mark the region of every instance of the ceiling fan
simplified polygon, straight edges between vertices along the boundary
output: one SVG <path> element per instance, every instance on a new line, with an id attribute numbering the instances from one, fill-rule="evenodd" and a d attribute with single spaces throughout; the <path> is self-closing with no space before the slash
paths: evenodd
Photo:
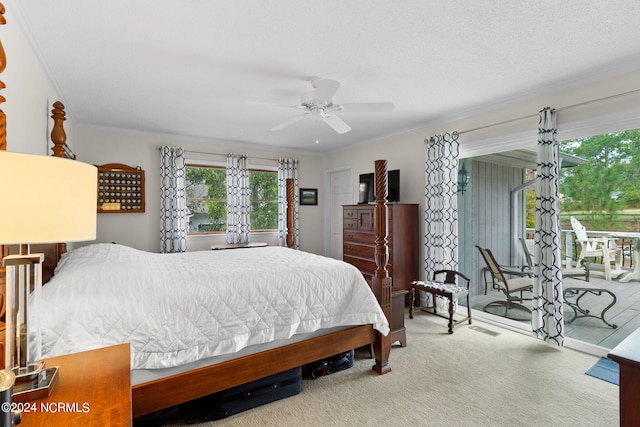
<path id="1" fill-rule="evenodd" d="M 335 80 L 312 77 L 310 80 L 314 90 L 304 93 L 301 97 L 300 104 L 292 107 L 304 111 L 301 115 L 296 116 L 283 122 L 271 129 L 273 131 L 279 131 L 297 122 L 307 116 L 311 116 L 321 120 L 328 125 L 339 134 L 343 134 L 350 131 L 351 127 L 335 114 L 338 112 L 390 112 L 394 110 L 394 104 L 389 102 L 381 103 L 359 103 L 337 104 L 333 104 L 333 97 L 339 88 L 341 84 Z"/>

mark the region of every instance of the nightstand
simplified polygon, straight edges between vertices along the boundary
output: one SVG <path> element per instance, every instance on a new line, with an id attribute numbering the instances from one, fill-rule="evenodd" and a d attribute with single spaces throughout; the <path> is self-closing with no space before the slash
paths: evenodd
<path id="1" fill-rule="evenodd" d="M 19 408 L 23 408 L 20 427 L 39 426 L 132 426 L 132 407 L 130 377 L 130 344 L 124 344 L 104 348 L 46 359 L 46 367 L 59 366 L 58 380 L 48 397 L 16 404 Z"/>

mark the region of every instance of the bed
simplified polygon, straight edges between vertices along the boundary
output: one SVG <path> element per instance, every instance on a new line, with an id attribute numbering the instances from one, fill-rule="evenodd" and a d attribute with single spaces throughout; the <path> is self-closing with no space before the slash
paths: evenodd
<path id="1" fill-rule="evenodd" d="M 244 348 L 234 341 L 218 354 L 215 350 L 177 361 L 167 356 L 158 357 L 160 365 L 146 364 L 144 355 L 132 354 L 132 386 L 133 416 L 138 417 L 219 391 L 309 363 L 350 349 L 373 344 L 375 359 L 372 369 L 380 375 L 391 371 L 389 360 L 391 337 L 386 320 L 391 318 L 391 280 L 386 269 L 388 258 L 386 215 L 386 199 L 381 196 L 376 201 L 376 236 L 375 259 L 378 266 L 370 288 L 354 267 L 340 261 L 330 260 L 329 270 L 339 266 L 347 271 L 360 289 L 348 291 L 345 295 L 355 295 L 370 312 L 366 315 L 354 315 L 346 323 L 318 320 L 313 328 L 290 328 L 285 332 L 273 332 L 270 337 L 276 341 L 247 338 Z M 82 288 L 60 286 L 71 271 L 83 268 L 78 255 L 90 250 L 81 248 L 66 253 L 66 246 L 62 243 L 53 246 L 47 245 L 32 247 L 32 251 L 45 252 L 44 279 L 48 281 L 43 290 L 43 295 L 50 296 L 57 293 L 62 300 L 71 298 L 64 291 L 75 292 Z M 237 256 L 268 252 L 267 257 L 286 259 L 292 252 L 304 257 L 298 261 L 304 265 L 299 271 L 308 276 L 316 264 L 326 269 L 327 258 L 290 249 L 273 247 L 220 251 L 208 251 L 198 255 L 203 258 L 193 262 L 196 270 L 207 263 L 223 264 L 227 261 L 211 260 L 213 256 Z M 63 103 L 55 102 L 52 111 L 54 123 L 51 135 L 54 156 L 69 157 L 63 125 L 65 116 Z M 376 194 L 386 195 L 386 160 L 375 161 Z M 118 245 L 104 244 L 92 255 L 95 259 L 106 258 L 105 252 L 116 251 L 121 259 L 130 248 L 123 248 Z M 128 270 L 103 264 L 98 268 L 124 282 Z M 115 344 L 119 341 L 112 337 L 104 337 L 88 345 L 95 346 Z M 52 355 L 67 351 L 80 351 L 79 347 L 45 349 Z M 70 311 L 83 304 L 74 294 L 73 303 L 58 311 Z M 287 206 L 293 206 L 293 183 L 288 181 Z M 245 292 L 261 295 L 260 288 L 265 289 L 265 284 L 255 284 Z M 141 259 L 150 255 L 169 257 L 181 254 L 162 254 L 136 253 Z M 295 279 L 293 285 L 303 288 L 301 279 Z M 369 295 L 361 292 L 363 282 Z M 287 218 L 292 222 L 293 216 L 290 209 Z M 219 273 L 221 277 L 228 276 L 228 271 Z M 292 233 L 289 233 L 288 244 L 292 243 Z M 263 276 L 269 276 L 261 265 Z M 165 259 L 159 263 L 172 264 Z M 240 264 L 246 261 L 235 259 Z M 55 327 L 47 332 L 54 333 Z M 49 278 L 55 269 L 56 274 Z M 334 288 L 329 294 L 337 292 Z M 96 287 L 102 292 L 107 290 Z"/>

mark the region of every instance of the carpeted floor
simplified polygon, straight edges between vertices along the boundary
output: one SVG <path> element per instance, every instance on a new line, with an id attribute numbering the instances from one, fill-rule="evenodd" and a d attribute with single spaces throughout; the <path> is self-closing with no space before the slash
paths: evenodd
<path id="1" fill-rule="evenodd" d="M 354 368 L 315 380 L 305 380 L 301 394 L 251 410 L 221 421 L 199 424 L 205 426 L 432 426 L 615 426 L 619 424 L 618 386 L 585 374 L 597 361 L 598 357 L 551 345 L 525 335 L 475 321 L 473 325 L 459 325 L 452 336 L 447 333 L 446 320 L 422 312 L 412 320 L 406 319 L 408 347 L 393 347 L 391 358 L 392 372 L 380 377 L 371 370 L 372 361 L 359 352 Z M 177 420 L 165 425 L 185 425 Z"/>

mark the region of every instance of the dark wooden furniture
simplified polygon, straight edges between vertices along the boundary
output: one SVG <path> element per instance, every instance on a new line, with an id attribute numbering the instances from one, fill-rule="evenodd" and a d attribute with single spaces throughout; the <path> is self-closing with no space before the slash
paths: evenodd
<path id="1" fill-rule="evenodd" d="M 406 335 L 406 330 L 404 322 L 405 310 L 405 302 L 408 291 L 401 289 L 394 289 L 392 292 L 392 316 L 390 320 L 390 326 L 392 338 L 392 343 L 399 342 L 400 346 L 404 348 L 407 344 Z"/>
<path id="2" fill-rule="evenodd" d="M 619 364 L 619 391 L 620 413 L 620 426 L 625 427 L 637 426 L 640 425 L 640 329 L 637 329 L 610 352 L 607 356 Z"/>
<path id="3" fill-rule="evenodd" d="M 104 348 L 46 359 L 46 366 L 59 366 L 57 382 L 50 396 L 25 403 L 20 426 L 28 427 L 35 426 L 132 426 L 132 405 L 130 379 L 130 348 L 128 343 Z"/>
<path id="4" fill-rule="evenodd" d="M 432 311 L 425 309 L 422 310 L 448 319 L 448 332 L 452 335 L 454 326 L 466 321 L 470 324 L 472 323 L 471 308 L 469 297 L 470 279 L 463 274 L 452 270 L 439 270 L 434 272 L 432 279 L 434 281 L 415 281 L 411 283 L 410 301 L 409 318 L 413 320 L 413 312 L 415 300 L 418 291 L 429 293 L 433 296 L 434 304 Z M 466 297 L 467 316 L 457 320 L 453 318 L 455 306 L 455 301 L 462 297 Z M 442 297 L 448 300 L 448 315 L 444 316 L 437 312 L 436 296 Z M 442 278 L 443 276 L 445 280 L 437 281 Z"/>
<path id="5" fill-rule="evenodd" d="M 97 213 L 141 213 L 145 212 L 145 176 L 144 171 L 139 168 L 117 163 L 113 163 L 97 166 L 98 174 Z"/>
<path id="6" fill-rule="evenodd" d="M 392 279 L 394 289 L 410 290 L 410 283 L 419 275 L 418 258 L 418 204 L 388 204 L 388 233 L 389 261 L 387 268 Z M 366 280 L 370 283 L 376 267 L 374 257 L 375 237 L 374 228 L 374 205 L 364 204 L 362 205 L 349 205 L 343 206 L 343 260 L 356 266 L 363 274 Z"/>
<path id="7" fill-rule="evenodd" d="M 387 211 L 389 259 L 387 267 L 392 280 L 392 302 L 394 315 L 390 320 L 393 342 L 400 342 L 401 346 L 406 346 L 406 335 L 404 323 L 404 308 L 407 294 L 410 288 L 410 283 L 418 274 L 418 204 L 387 204 Z M 367 281 L 371 283 L 376 271 L 375 251 L 376 237 L 375 231 L 376 217 L 374 204 L 343 205 L 343 260 L 355 266 L 360 270 Z"/>

